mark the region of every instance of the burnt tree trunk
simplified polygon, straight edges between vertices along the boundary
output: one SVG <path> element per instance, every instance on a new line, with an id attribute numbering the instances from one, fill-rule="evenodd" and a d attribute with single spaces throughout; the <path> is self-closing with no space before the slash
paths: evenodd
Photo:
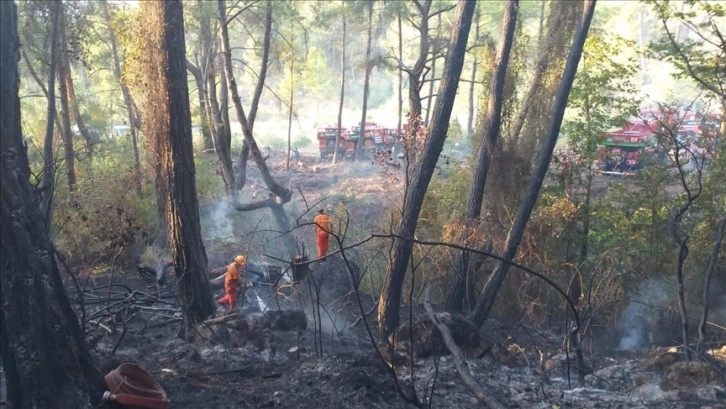
<path id="1" fill-rule="evenodd" d="M 386 341 L 399 324 L 401 294 L 410 256 L 412 251 L 412 243 L 410 239 L 414 236 L 418 218 L 423 200 L 447 135 L 449 122 L 463 65 L 467 40 L 474 12 L 475 2 L 462 0 L 457 3 L 455 19 L 452 23 L 451 39 L 448 48 L 446 60 L 441 79 L 432 117 L 431 132 L 416 163 L 411 180 L 411 186 L 406 189 L 402 218 L 395 233 L 403 238 L 395 239 L 392 246 L 391 257 L 383 282 L 378 307 L 378 328 L 381 343 Z"/>
<path id="2" fill-rule="evenodd" d="M 470 192 L 467 199 L 466 214 L 467 219 L 460 240 L 466 242 L 469 234 L 471 234 L 469 227 L 480 217 L 486 182 L 489 169 L 491 156 L 495 149 L 500 135 L 502 109 L 504 100 L 504 85 L 513 42 L 519 4 L 519 0 L 508 0 L 502 23 L 502 32 L 500 36 L 497 54 L 495 60 L 495 72 L 490 81 L 489 96 L 486 114 L 487 118 L 485 128 L 478 131 L 484 133 L 479 137 L 480 141 Z M 450 312 L 461 312 L 464 305 L 466 290 L 470 274 L 469 253 L 464 251 L 458 254 L 456 265 L 458 269 L 450 288 L 447 305 Z"/>
<path id="3" fill-rule="evenodd" d="M 533 175 L 506 240 L 503 258 L 509 261 L 513 260 L 532 212 L 537 201 L 552 155 L 559 133 L 564 113 L 590 25 L 594 11 L 596 0 L 588 0 L 585 5 L 583 14 L 568 56 L 567 61 L 558 89 L 551 118 L 545 136 L 544 144 L 537 157 Z M 484 288 L 479 297 L 475 308 L 470 314 L 470 320 L 478 326 L 482 325 L 495 301 L 498 291 L 502 284 L 510 266 L 508 262 L 500 261 L 486 283 Z"/>
<path id="4" fill-rule="evenodd" d="M 17 35 L 17 18 L 15 2 L 0 2 L 0 76 L 0 104 L 3 108 L 0 114 L 0 220 L 0 293 L 3 299 L 0 316 L 0 347 L 6 379 L 7 404 L 9 408 L 21 409 L 42 408 L 89 408 L 100 399 L 103 388 L 102 378 L 82 340 L 82 333 L 64 290 L 43 215 L 40 210 L 34 188 L 29 184 L 30 170 L 21 130 L 21 116 L 18 89 L 19 82 L 18 65 L 20 44 Z"/>
<path id="5" fill-rule="evenodd" d="M 53 199 L 55 174 L 53 141 L 54 125 L 57 118 L 55 95 L 55 80 L 60 48 L 59 33 L 60 29 L 62 6 L 61 2 L 49 3 L 51 23 L 51 30 L 49 50 L 50 58 L 48 75 L 47 112 L 47 118 L 43 150 L 43 156 L 44 164 L 41 188 L 41 211 L 44 216 L 46 223 L 46 231 L 50 230 L 52 214 L 52 203 Z"/>
<path id="6" fill-rule="evenodd" d="M 145 52 L 147 83 L 144 108 L 147 116 L 143 124 L 145 134 L 150 140 L 153 147 L 157 177 L 157 202 L 162 206 L 169 243 L 172 251 L 181 301 L 184 313 L 184 335 L 191 338 L 193 325 L 203 321 L 215 311 L 206 274 L 207 258 L 202 240 L 195 183 L 195 170 L 192 143 L 190 108 L 187 81 L 182 3 L 178 1 L 142 2 L 143 21 L 149 29 Z"/>

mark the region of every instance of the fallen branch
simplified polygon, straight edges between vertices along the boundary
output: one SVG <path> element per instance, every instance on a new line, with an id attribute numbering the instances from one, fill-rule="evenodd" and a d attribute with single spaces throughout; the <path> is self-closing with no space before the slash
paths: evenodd
<path id="1" fill-rule="evenodd" d="M 489 407 L 495 409 L 502 409 L 506 408 L 500 402 L 486 394 L 483 389 L 474 378 L 469 371 L 468 366 L 463 356 L 462 352 L 456 344 L 449 329 L 446 325 L 439 322 L 435 315 L 430 302 L 430 286 L 426 285 L 424 307 L 429 317 L 438 329 L 445 344 L 451 353 L 456 368 L 462 380 L 478 400 Z"/>
<path id="2" fill-rule="evenodd" d="M 237 320 L 241 318 L 241 315 L 238 313 L 234 313 L 232 314 L 226 315 L 221 317 L 209 319 L 204 321 L 204 324 L 209 325 L 224 323 L 226 323 L 229 321 L 233 320 Z"/>

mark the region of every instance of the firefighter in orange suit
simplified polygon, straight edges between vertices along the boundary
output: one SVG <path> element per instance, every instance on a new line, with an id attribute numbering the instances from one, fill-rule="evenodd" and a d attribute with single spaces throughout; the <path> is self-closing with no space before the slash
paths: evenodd
<path id="1" fill-rule="evenodd" d="M 244 289 L 245 284 L 244 269 L 246 262 L 245 256 L 239 255 L 235 258 L 234 262 L 229 265 L 225 277 L 225 282 L 224 286 L 226 295 L 218 300 L 219 303 L 224 304 L 229 304 L 230 311 L 235 308 L 238 295 L 238 286 L 240 283 Z"/>
<path id="2" fill-rule="evenodd" d="M 323 212 L 325 211 L 321 208 L 318 215 L 314 218 L 317 246 L 317 258 L 323 258 L 327 254 L 329 246 L 329 236 L 332 231 L 332 223 L 330 217 Z"/>

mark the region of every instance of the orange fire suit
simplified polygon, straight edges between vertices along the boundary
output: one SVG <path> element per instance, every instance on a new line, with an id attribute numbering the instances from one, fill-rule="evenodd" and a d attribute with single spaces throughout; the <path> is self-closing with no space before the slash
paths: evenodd
<path id="1" fill-rule="evenodd" d="M 222 304 L 229 304 L 230 311 L 235 308 L 238 295 L 238 285 L 241 281 L 244 288 L 244 277 L 241 276 L 240 267 L 244 267 L 244 265 L 240 266 L 234 262 L 229 265 L 225 278 L 225 282 L 224 286 L 226 295 L 217 301 Z"/>
<path id="2" fill-rule="evenodd" d="M 329 246 L 329 236 L 332 229 L 332 222 L 329 216 L 325 214 L 320 214 L 314 218 L 314 222 L 316 223 L 315 230 L 316 231 L 317 257 L 320 258 L 324 257 L 327 254 Z"/>

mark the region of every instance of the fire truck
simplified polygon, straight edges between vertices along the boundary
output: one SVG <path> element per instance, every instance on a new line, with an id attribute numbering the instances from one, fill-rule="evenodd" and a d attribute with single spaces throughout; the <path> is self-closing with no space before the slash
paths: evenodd
<path id="1" fill-rule="evenodd" d="M 348 157 L 354 156 L 360 140 L 361 123 L 357 125 L 350 128 L 350 130 L 333 126 L 318 129 L 317 136 L 321 159 L 325 159 L 334 153 L 337 134 L 338 147 L 338 151 L 341 156 Z M 383 127 L 373 122 L 365 122 L 365 134 L 361 147 L 366 150 L 366 154 L 371 155 L 378 151 L 388 150 L 394 147 L 400 140 L 401 133 L 395 129 Z"/>
<path id="2" fill-rule="evenodd" d="M 346 156 L 350 153 L 347 152 L 347 142 L 349 138 L 349 131 L 344 128 L 339 128 L 332 126 L 318 129 L 317 136 L 321 159 L 325 159 L 330 155 L 334 154 L 335 150 L 336 138 L 338 143 L 338 154 L 342 156 Z"/>
<path id="3" fill-rule="evenodd" d="M 603 143 L 602 156 L 602 173 L 607 174 L 630 174 L 643 168 L 642 159 L 642 155 L 646 152 L 655 152 L 657 149 L 657 142 L 655 133 L 647 123 L 639 123 L 630 123 L 622 129 L 608 132 Z"/>
<path id="4" fill-rule="evenodd" d="M 371 154 L 377 151 L 388 150 L 393 148 L 398 139 L 398 133 L 395 129 L 387 128 L 379 125 L 374 122 L 365 122 L 365 133 L 361 147 L 365 150 L 367 154 Z M 347 145 L 347 149 L 355 152 L 360 142 L 361 122 L 351 128 L 350 136 Z"/>

